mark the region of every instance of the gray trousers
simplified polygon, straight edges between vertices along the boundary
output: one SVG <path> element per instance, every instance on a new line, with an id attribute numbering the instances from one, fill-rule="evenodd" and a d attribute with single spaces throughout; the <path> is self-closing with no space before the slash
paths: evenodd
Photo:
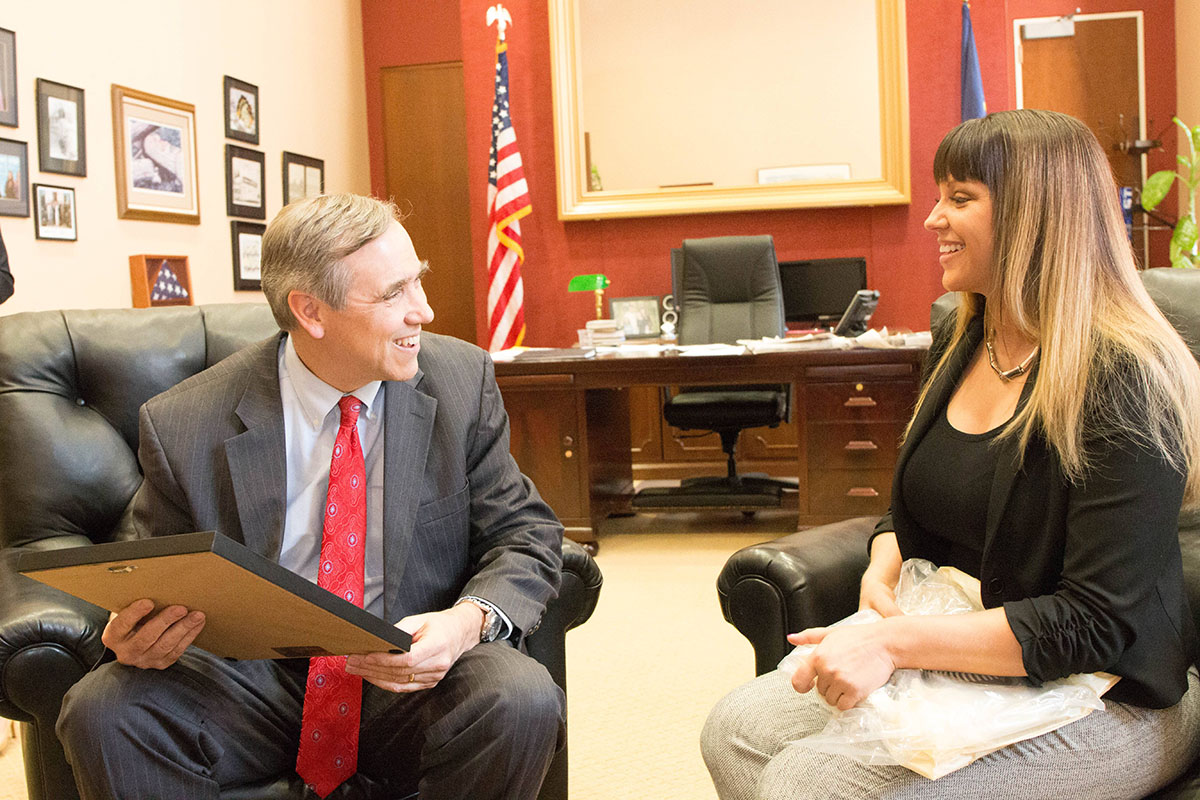
<path id="1" fill-rule="evenodd" d="M 882 798 L 889 800 L 986 798 L 990 800 L 1142 798 L 1173 780 L 1200 752 L 1200 680 L 1193 669 L 1189 674 L 1189 689 L 1179 704 L 1159 711 L 1106 700 L 1104 709 L 1050 733 L 1003 748 L 935 781 L 896 765 L 867 765 L 843 756 L 817 753 L 790 742 L 822 729 L 827 719 L 815 692 L 795 693 L 787 676 L 776 670 L 741 686 L 723 698 L 711 712 L 702 734 L 702 752 L 721 800 L 820 800 Z"/>
<path id="2" fill-rule="evenodd" d="M 177 663 L 165 670 L 143 670 L 109 662 L 88 674 L 68 692 L 56 727 L 84 800 L 218 800 L 219 790 L 288 774 L 295 766 L 307 668 L 307 661 L 228 661 L 191 647 Z M 528 800 L 535 798 L 554 753 L 565 734 L 565 697 L 542 665 L 503 641 L 479 645 L 466 653 L 434 689 L 397 695 L 364 682 L 357 775 L 348 782 L 384 786 L 397 797 L 419 790 L 422 800 L 465 797 Z"/>

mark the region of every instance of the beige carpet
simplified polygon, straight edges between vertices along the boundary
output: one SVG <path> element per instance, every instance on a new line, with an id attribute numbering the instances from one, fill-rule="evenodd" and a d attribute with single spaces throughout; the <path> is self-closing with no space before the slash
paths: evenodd
<path id="1" fill-rule="evenodd" d="M 601 548 L 597 557 L 605 581 L 598 606 L 590 622 L 567 634 L 571 800 L 712 800 L 715 796 L 699 754 L 698 737 L 708 710 L 726 691 L 753 676 L 753 654 L 747 641 L 722 619 L 716 597 L 715 580 L 728 555 L 743 546 L 782 535 L 794 526 L 794 512 L 761 512 L 755 520 L 744 521 L 739 514 L 661 514 L 610 520 L 601 531 Z M 13 740 L 0 756 L 0 800 L 26 800 L 19 744 Z"/>

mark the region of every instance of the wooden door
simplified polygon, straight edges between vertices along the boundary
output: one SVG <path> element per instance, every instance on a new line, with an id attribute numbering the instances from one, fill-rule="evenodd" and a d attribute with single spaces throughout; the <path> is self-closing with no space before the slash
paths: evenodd
<path id="1" fill-rule="evenodd" d="M 470 230 L 465 111 L 462 64 L 455 62 L 385 68 L 381 70 L 386 192 L 407 216 L 402 222 L 412 238 L 418 255 L 429 262 L 431 268 L 423 282 L 436 319 L 425 328 L 472 342 L 477 342 Z"/>
<path id="2" fill-rule="evenodd" d="M 1076 19 L 1073 36 L 1025 39 L 1023 25 L 1021 48 L 1022 107 L 1057 111 L 1075 116 L 1089 126 L 1107 154 L 1118 185 L 1140 189 L 1142 182 L 1142 156 L 1128 152 L 1125 145 L 1141 137 L 1141 78 L 1138 55 L 1140 34 L 1137 17 Z M 1141 258 L 1144 252 L 1141 229 L 1134 229 L 1134 248 Z"/>

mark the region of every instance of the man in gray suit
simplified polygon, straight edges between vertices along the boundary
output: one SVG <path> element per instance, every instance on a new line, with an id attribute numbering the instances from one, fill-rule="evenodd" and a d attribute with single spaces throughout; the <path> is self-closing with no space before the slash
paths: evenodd
<path id="1" fill-rule="evenodd" d="M 562 527 L 509 455 L 507 422 L 488 354 L 459 340 L 420 332 L 433 317 L 420 282 L 425 270 L 391 204 L 353 195 L 315 197 L 283 208 L 263 237 L 263 289 L 284 334 L 243 350 L 150 401 L 142 408 L 139 456 L 145 479 L 133 502 L 133 524 L 141 537 L 214 529 L 313 581 L 328 568 L 321 547 L 331 466 L 341 454 L 339 426 L 357 433 L 366 485 L 362 606 L 414 635 L 411 652 L 348 657 L 338 681 L 362 679 L 360 724 L 343 744 L 358 736 L 333 783 L 311 778 L 296 758 L 312 679 L 307 660 L 226 661 L 189 645 L 205 624 L 203 610 L 171 606 L 152 616 L 150 600 L 138 601 L 111 618 L 102 638 L 116 658 L 88 674 L 67 694 L 57 727 L 84 798 L 218 798 L 220 789 L 268 779 L 295 768 L 318 796 L 354 797 L 382 783 L 391 798 L 419 789 L 421 798 L 534 798 L 564 730 L 564 697 L 543 667 L 522 652 L 522 639 L 534 630 L 560 579 Z M 338 410 L 347 403 L 363 410 L 348 424 Z"/>

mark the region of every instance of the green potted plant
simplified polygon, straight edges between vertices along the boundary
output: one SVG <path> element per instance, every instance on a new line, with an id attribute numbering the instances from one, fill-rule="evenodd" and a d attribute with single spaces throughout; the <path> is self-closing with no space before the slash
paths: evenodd
<path id="1" fill-rule="evenodd" d="M 1200 267 L 1200 259 L 1196 252 L 1198 233 L 1196 213 L 1196 195 L 1200 180 L 1200 161 L 1197 157 L 1197 152 L 1200 148 L 1200 126 L 1190 128 L 1177 117 L 1173 117 L 1173 122 L 1183 130 L 1188 147 L 1188 155 L 1177 155 L 1179 170 L 1162 170 L 1150 175 L 1143 188 L 1141 206 L 1149 211 L 1157 207 L 1167 195 L 1177 176 L 1180 182 L 1181 202 L 1180 215 L 1171 239 L 1169 253 L 1171 264 L 1175 267 Z"/>

